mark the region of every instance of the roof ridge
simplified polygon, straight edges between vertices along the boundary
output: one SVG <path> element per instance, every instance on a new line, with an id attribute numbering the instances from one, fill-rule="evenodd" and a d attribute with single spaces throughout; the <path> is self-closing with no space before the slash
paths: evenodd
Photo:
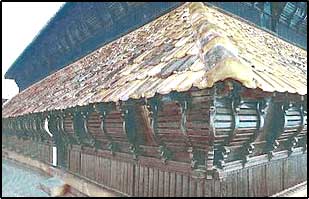
<path id="1" fill-rule="evenodd" d="M 212 87 L 216 82 L 226 80 L 224 79 L 231 78 L 240 81 L 243 85 L 249 88 L 256 88 L 257 86 L 254 80 L 254 75 L 253 71 L 250 66 L 243 62 L 241 58 L 238 55 L 238 49 L 231 41 L 221 28 L 210 21 L 207 17 L 205 8 L 206 6 L 201 2 L 194 2 L 189 5 L 190 22 L 194 30 L 196 39 L 197 45 L 199 49 L 199 58 L 206 68 L 206 72 L 202 81 L 196 84 L 197 87 L 201 89 L 203 88 Z M 209 63 L 209 61 L 205 59 L 212 50 L 217 47 L 224 53 L 221 60 L 214 65 Z"/>

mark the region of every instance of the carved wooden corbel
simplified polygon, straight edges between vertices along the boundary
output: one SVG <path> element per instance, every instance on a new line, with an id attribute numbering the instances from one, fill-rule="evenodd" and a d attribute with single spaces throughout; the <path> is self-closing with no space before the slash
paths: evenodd
<path id="1" fill-rule="evenodd" d="M 108 113 L 111 109 L 111 107 L 105 104 L 101 103 L 97 104 L 94 104 L 93 107 L 94 111 L 98 113 L 100 117 L 101 122 L 100 127 L 100 128 L 102 132 L 107 138 L 109 142 L 107 147 L 113 155 L 114 155 L 116 151 L 119 151 L 118 145 L 114 142 L 113 141 L 112 137 L 109 135 L 106 129 L 106 117 Z"/>
<path id="2" fill-rule="evenodd" d="M 262 99 L 264 100 L 259 100 L 256 105 L 256 108 L 258 120 L 257 129 L 254 133 L 250 140 L 246 145 L 244 148 L 245 152 L 244 158 L 244 162 L 245 164 L 252 155 L 255 149 L 254 142 L 260 134 L 264 131 L 265 125 L 266 110 L 269 105 L 269 100 Z"/>
<path id="3" fill-rule="evenodd" d="M 290 105 L 286 103 L 282 103 L 281 105 L 280 103 L 278 110 L 275 111 L 278 111 L 276 118 L 278 116 L 279 116 L 281 121 L 282 121 L 282 127 L 280 123 L 280 128 L 271 130 L 275 132 L 271 132 L 274 133 L 276 132 L 274 131 L 278 131 L 278 135 L 276 135 L 271 141 L 273 142 L 269 143 L 268 150 L 268 158 L 271 159 L 272 159 L 273 155 L 274 155 L 274 151 L 278 148 L 280 144 L 278 140 L 278 139 L 283 132 L 284 132 L 284 128 L 288 121 L 286 115 L 286 114 L 288 110 Z M 279 114 L 280 112 L 280 115 L 278 115 Z M 279 121 L 279 118 L 278 119 Z"/>
<path id="4" fill-rule="evenodd" d="M 25 119 L 24 117 L 20 117 L 20 123 L 21 131 L 24 133 L 25 137 L 29 138 L 30 137 L 29 133 L 26 128 Z"/>
<path id="5" fill-rule="evenodd" d="M 48 142 L 49 138 L 50 139 L 48 134 L 45 129 L 45 122 L 47 118 L 47 116 L 44 112 L 44 114 L 42 113 L 40 117 L 40 128 L 44 137 L 43 143 L 44 142 Z"/>
<path id="6" fill-rule="evenodd" d="M 34 140 L 36 143 L 39 139 L 38 133 L 37 133 L 34 120 L 35 120 L 34 115 L 31 115 L 29 118 L 29 126 L 31 130 L 34 135 Z"/>
<path id="7" fill-rule="evenodd" d="M 182 113 L 181 122 L 181 128 L 182 132 L 186 135 L 187 138 L 187 131 L 186 127 L 187 117 L 188 105 L 188 101 L 186 99 L 182 99 L 184 100 L 180 101 L 181 115 Z"/>
<path id="8" fill-rule="evenodd" d="M 90 146 L 95 148 L 96 149 L 100 148 L 98 143 L 95 139 L 89 132 L 87 122 L 88 122 L 88 118 L 91 112 L 93 111 L 90 106 L 86 106 L 84 107 L 76 107 L 75 112 L 74 110 L 75 115 L 75 119 L 79 120 L 81 123 L 79 124 L 75 123 L 74 125 L 78 128 L 79 126 L 79 129 L 76 129 L 76 131 L 80 137 L 83 144 L 90 145 Z"/>
<path id="9" fill-rule="evenodd" d="M 219 158 L 220 157 L 218 161 L 218 167 L 222 170 L 225 165 L 226 160 L 231 151 L 228 147 L 224 146 L 222 146 L 222 148 L 221 146 L 219 150 L 220 150 Z"/>
<path id="10" fill-rule="evenodd" d="M 158 136 L 158 114 L 161 104 L 161 99 L 158 95 L 157 97 L 153 98 L 147 102 L 147 108 L 149 109 L 150 115 L 150 125 L 152 128 L 153 136 L 156 143 L 158 143 L 159 147 L 158 151 L 160 155 L 161 159 L 164 163 L 167 163 L 167 159 L 168 160 L 172 159 L 173 155 L 172 151 L 169 150 L 160 140 Z"/>
<path id="11" fill-rule="evenodd" d="M 210 125 L 209 132 L 211 139 L 209 143 L 210 146 L 209 147 L 208 151 L 206 155 L 205 161 L 207 173 L 208 173 L 207 175 L 208 177 L 206 178 L 210 178 L 212 175 L 212 173 L 211 173 L 214 168 L 215 155 L 214 154 L 214 146 L 215 128 L 215 121 L 216 109 L 214 104 L 211 105 L 209 110 L 210 118 Z"/>
<path id="12" fill-rule="evenodd" d="M 160 145 L 159 148 L 160 155 L 161 159 L 164 163 L 167 163 L 167 159 L 168 160 L 172 159 L 173 155 L 171 151 L 166 147 L 164 145 Z"/>
<path id="13" fill-rule="evenodd" d="M 191 168 L 196 169 L 202 169 L 206 170 L 205 161 L 205 154 L 200 151 L 197 151 L 199 150 L 192 147 L 190 147 L 189 146 L 188 151 L 190 155 L 191 163 Z"/>
<path id="14" fill-rule="evenodd" d="M 138 140 L 136 140 L 136 133 L 137 135 L 136 129 L 129 129 L 129 124 L 133 124 L 135 122 L 129 120 L 132 119 L 129 114 L 130 114 L 130 111 L 132 111 L 130 107 L 132 105 L 125 103 L 123 103 L 121 107 L 121 114 L 123 121 L 123 130 L 130 145 L 130 151 L 133 155 L 133 159 L 137 159 L 140 154 L 141 156 L 142 152 L 142 151 L 140 147 L 139 146 Z M 134 131 L 134 134 L 131 133 Z"/>
<path id="15" fill-rule="evenodd" d="M 80 134 L 78 129 L 80 129 L 75 125 L 79 122 L 76 119 L 77 114 L 78 113 L 73 110 L 74 109 L 68 109 L 70 110 L 66 110 L 65 115 L 71 117 L 72 117 L 73 129 L 73 133 L 70 137 L 74 139 L 73 143 L 79 145 L 83 144 L 82 143 L 82 138 Z"/>
<path id="16" fill-rule="evenodd" d="M 238 87 L 233 87 L 233 89 L 229 97 L 231 98 L 231 104 L 233 123 L 232 130 L 230 134 L 222 146 L 218 148 L 218 159 L 219 157 L 218 163 L 218 167 L 222 169 L 223 168 L 228 157 L 231 151 L 229 147 L 229 143 L 233 140 L 236 135 L 238 131 L 240 120 L 239 118 L 240 106 L 243 102 L 240 97 L 239 95 L 239 91 Z"/>
<path id="17" fill-rule="evenodd" d="M 297 132 L 292 135 L 289 140 L 288 145 L 288 155 L 292 155 L 290 154 L 294 152 L 294 150 L 298 144 L 299 140 L 297 137 L 299 133 L 300 134 L 303 130 L 306 122 L 305 114 L 304 116 L 305 112 L 303 108 L 303 106 L 301 103 L 299 106 L 299 110 L 301 118 L 301 124 L 297 130 Z"/>
<path id="18" fill-rule="evenodd" d="M 85 134 L 87 138 L 87 141 L 88 139 L 91 146 L 96 148 L 97 150 L 99 147 L 99 146 L 97 142 L 94 137 L 90 134 L 88 129 L 88 125 L 87 125 L 90 113 L 90 110 L 83 110 L 79 113 L 81 113 L 83 123 L 83 127 L 84 131 L 83 131 Z"/>
<path id="19" fill-rule="evenodd" d="M 64 125 L 65 113 L 62 109 L 57 116 L 58 118 L 58 129 L 62 139 L 65 144 L 68 145 L 72 144 L 72 140 L 69 137 L 65 131 Z"/>
<path id="20" fill-rule="evenodd" d="M 305 105 L 303 112 L 303 121 L 302 119 L 303 123 L 301 124 L 306 125 L 307 125 L 306 121 L 307 123 L 307 108 Z M 307 153 L 307 132 L 305 138 L 304 136 L 303 148 L 303 152 L 306 153 Z"/>
<path id="21" fill-rule="evenodd" d="M 148 108 L 150 113 L 149 117 L 150 115 L 150 126 L 152 127 L 153 133 L 155 138 L 157 139 L 157 121 L 159 106 L 159 100 L 156 98 L 153 99 L 148 101 L 147 109 Z"/>
<path id="22" fill-rule="evenodd" d="M 188 96 L 184 94 L 180 95 L 179 93 L 176 100 L 180 103 L 181 113 L 181 130 L 185 136 L 187 144 L 188 142 L 189 144 L 188 151 L 191 161 L 191 168 L 196 169 L 205 169 L 206 167 L 205 162 L 205 158 L 206 154 L 202 155 L 198 150 L 193 147 L 190 139 L 187 133 L 187 118 L 188 110 L 190 102 Z"/>
<path id="23" fill-rule="evenodd" d="M 231 104 L 232 111 L 233 117 L 233 130 L 232 130 L 230 135 L 228 139 L 226 144 L 228 144 L 232 139 L 233 141 L 233 139 L 237 133 L 239 126 L 240 119 L 239 118 L 239 114 L 238 116 L 240 109 L 240 107 L 239 107 L 241 103 L 240 98 L 233 98 Z"/>

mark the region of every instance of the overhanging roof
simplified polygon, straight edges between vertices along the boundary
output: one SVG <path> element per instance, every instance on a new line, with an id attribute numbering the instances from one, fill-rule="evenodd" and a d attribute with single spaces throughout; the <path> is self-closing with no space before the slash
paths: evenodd
<path id="1" fill-rule="evenodd" d="M 77 60 L 101 46 L 143 25 L 164 14 L 174 8 L 182 4 L 181 2 L 86 2 L 76 2 L 72 3 L 65 3 L 64 5 L 40 32 L 17 59 L 5 74 L 5 78 L 10 79 L 14 79 L 20 90 L 23 90 L 32 84 L 40 80 L 58 70 Z"/>
<path id="2" fill-rule="evenodd" d="M 31 113 L 66 109 L 70 107 L 81 106 L 93 103 L 125 101 L 129 99 L 152 98 L 156 93 L 167 94 L 173 91 L 181 92 L 189 90 L 193 86 L 202 89 L 212 87 L 215 82 L 224 80 L 228 78 L 239 81 L 243 86 L 253 89 L 259 88 L 267 92 L 282 92 L 297 93 L 301 95 L 307 95 L 307 52 L 278 38 L 271 34 L 234 17 L 225 14 L 213 8 L 198 3 L 186 4 L 138 29 L 104 46 L 26 89 L 7 103 L 3 110 L 3 117 L 13 117 Z"/>

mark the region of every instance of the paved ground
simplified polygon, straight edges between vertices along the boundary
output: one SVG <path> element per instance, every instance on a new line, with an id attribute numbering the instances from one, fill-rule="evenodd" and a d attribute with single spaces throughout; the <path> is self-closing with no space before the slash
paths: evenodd
<path id="1" fill-rule="evenodd" d="M 44 192 L 37 187 L 41 181 L 43 181 L 49 178 L 49 176 L 47 176 L 35 171 L 22 166 L 18 165 L 13 162 L 6 160 L 2 160 L 2 196 L 7 197 L 48 197 L 48 194 Z"/>
<path id="2" fill-rule="evenodd" d="M 274 195 L 273 197 L 306 197 L 307 199 L 307 182 L 304 182 L 295 186 L 285 190 L 279 193 Z"/>
<path id="3" fill-rule="evenodd" d="M 286 197 L 307 197 L 307 188 L 303 189 L 305 190 L 298 191 Z"/>

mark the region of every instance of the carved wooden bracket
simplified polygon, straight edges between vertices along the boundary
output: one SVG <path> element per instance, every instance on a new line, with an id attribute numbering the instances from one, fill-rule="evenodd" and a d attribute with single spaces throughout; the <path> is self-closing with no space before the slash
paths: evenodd
<path id="1" fill-rule="evenodd" d="M 196 169 L 202 169 L 206 170 L 205 159 L 205 157 L 208 157 L 201 151 L 199 151 L 199 150 L 192 147 L 189 147 L 188 150 L 189 154 L 190 152 L 191 164 L 191 168 Z"/>
<path id="2" fill-rule="evenodd" d="M 160 103 L 159 105 L 159 100 L 156 98 L 154 98 L 148 101 L 148 105 L 147 106 L 150 112 L 150 123 L 151 121 L 150 126 L 151 126 L 153 131 L 154 137 L 156 140 L 157 141 L 158 141 L 157 134 L 157 119 L 159 107 Z"/>
<path id="3" fill-rule="evenodd" d="M 213 172 L 214 166 L 215 157 L 214 152 L 214 146 L 215 128 L 215 119 L 216 109 L 214 104 L 213 103 L 211 107 L 210 105 L 209 113 L 210 117 L 210 127 L 209 129 L 210 139 L 208 152 L 207 152 L 205 160 L 206 168 L 208 174 L 207 175 L 209 179 L 211 175 L 212 177 L 212 173 L 210 172 Z"/>
<path id="4" fill-rule="evenodd" d="M 239 127 L 240 119 L 238 113 L 239 115 L 240 110 L 240 106 L 243 102 L 239 94 L 240 90 L 239 86 L 238 86 L 235 84 L 233 84 L 233 89 L 228 97 L 231 99 L 231 103 L 232 115 L 233 120 L 232 125 L 233 125 L 230 134 L 221 147 L 219 147 L 217 153 L 218 157 L 216 161 L 218 163 L 218 167 L 221 168 L 223 168 L 226 162 L 231 151 L 229 146 L 230 142 L 234 139 L 237 134 Z"/>
<path id="5" fill-rule="evenodd" d="M 73 120 L 74 131 L 83 145 L 87 145 L 96 148 L 94 149 L 98 149 L 99 147 L 99 145 L 95 139 L 89 132 L 87 124 L 89 115 L 93 110 L 91 106 L 87 106 L 79 107 L 80 106 L 76 107 L 75 106 Z"/>
<path id="6" fill-rule="evenodd" d="M 71 136 L 70 134 L 70 143 L 73 143 L 79 145 L 82 143 L 82 139 L 79 133 L 75 131 L 76 127 L 75 126 L 76 122 L 75 118 L 74 118 L 76 114 L 73 113 L 75 112 L 71 109 L 66 109 L 68 110 L 65 110 L 64 114 L 64 118 L 67 117 L 72 117 L 73 127 L 74 132 Z M 74 141 L 71 140 L 73 139 Z"/>
<path id="7" fill-rule="evenodd" d="M 265 123 L 266 111 L 269 105 L 269 100 L 266 100 L 265 99 L 257 101 L 256 108 L 258 119 L 257 129 L 254 133 L 250 140 L 244 147 L 245 154 L 244 157 L 244 163 L 246 163 L 247 162 L 249 157 L 251 157 L 255 149 L 254 143 L 258 136 L 263 132 L 265 127 Z"/>
<path id="8" fill-rule="evenodd" d="M 172 159 L 173 155 L 171 151 L 163 145 L 160 145 L 159 148 L 160 155 L 163 162 L 166 163 L 166 161 Z"/>
<path id="9" fill-rule="evenodd" d="M 218 154 L 220 157 L 220 159 L 218 161 L 218 167 L 222 169 L 225 165 L 225 162 L 228 157 L 229 153 L 230 155 L 231 150 L 227 147 L 225 146 L 223 146 L 219 149 L 220 153 Z"/>
<path id="10" fill-rule="evenodd" d="M 105 106 L 106 105 L 101 103 L 99 104 L 94 104 L 93 107 L 94 111 L 98 113 L 100 117 L 101 122 L 100 127 L 100 128 L 102 132 L 107 138 L 109 142 L 108 147 L 112 154 L 114 154 L 117 150 L 117 146 L 113 141 L 112 137 L 107 133 L 105 122 L 106 120 L 106 116 L 108 112 L 110 109 L 109 107 Z M 101 149 L 101 146 L 100 147 Z"/>
<path id="11" fill-rule="evenodd" d="M 241 98 L 232 98 L 231 106 L 233 115 L 233 130 L 232 130 L 230 135 L 226 143 L 227 146 L 229 142 L 230 143 L 231 139 L 232 141 L 233 139 L 237 133 L 239 127 L 239 123 L 240 121 L 238 113 L 239 113 L 240 109 L 239 105 L 243 102 L 239 99 Z"/>
<path id="12" fill-rule="evenodd" d="M 121 107 L 122 116 L 123 120 L 123 131 L 125 134 L 127 139 L 130 144 L 130 151 L 133 155 L 133 159 L 137 159 L 138 156 L 142 154 L 142 151 L 140 147 L 138 146 L 143 143 L 139 143 L 138 133 L 137 130 L 134 125 L 136 125 L 136 121 L 134 121 L 134 118 L 132 114 L 134 114 L 132 104 L 127 103 L 123 103 Z"/>
<path id="13" fill-rule="evenodd" d="M 68 145 L 72 144 L 73 142 L 73 140 L 71 140 L 65 131 L 64 125 L 65 113 L 62 109 L 57 116 L 58 121 L 57 124 L 58 130 L 61 136 L 64 143 Z"/>
<path id="14" fill-rule="evenodd" d="M 184 100 L 180 101 L 181 109 L 181 115 L 182 113 L 181 122 L 181 129 L 183 133 L 187 136 L 187 131 L 186 127 L 187 117 L 188 105 L 188 101 L 186 99 L 182 99 Z"/>

